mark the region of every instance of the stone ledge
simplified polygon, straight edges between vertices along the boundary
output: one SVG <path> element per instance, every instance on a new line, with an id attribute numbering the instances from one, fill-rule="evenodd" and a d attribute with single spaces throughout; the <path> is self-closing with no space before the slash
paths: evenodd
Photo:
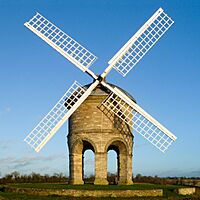
<path id="1" fill-rule="evenodd" d="M 103 179 L 99 178 L 101 179 L 95 178 L 94 185 L 108 185 L 108 183 L 107 179 Z"/>
<path id="2" fill-rule="evenodd" d="M 73 185 L 83 185 L 84 183 L 84 181 L 82 180 L 70 180 L 69 183 Z"/>
<path id="3" fill-rule="evenodd" d="M 162 189 L 144 190 L 83 190 L 65 189 L 61 189 L 63 190 L 57 189 L 47 189 L 19 188 L 6 187 L 5 190 L 7 192 L 23 193 L 37 195 L 45 196 L 52 195 L 66 196 L 79 197 L 131 197 L 138 196 L 136 197 L 153 196 L 163 196 L 163 191 Z"/>
<path id="4" fill-rule="evenodd" d="M 178 188 L 174 191 L 177 193 L 181 195 L 191 195 L 195 193 L 196 191 L 197 190 L 193 187 L 194 188 L 189 187 L 191 188 Z"/>

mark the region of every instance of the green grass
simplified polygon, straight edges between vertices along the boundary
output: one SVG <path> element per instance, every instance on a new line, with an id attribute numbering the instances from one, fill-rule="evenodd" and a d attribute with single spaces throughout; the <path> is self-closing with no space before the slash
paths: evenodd
<path id="1" fill-rule="evenodd" d="M 134 190 L 159 189 L 163 189 L 164 193 L 163 197 L 134 197 L 134 199 L 135 200 L 169 200 L 196 200 L 200 199 L 200 196 L 190 196 L 184 197 L 186 196 L 181 196 L 173 192 L 174 189 L 182 187 L 183 186 L 167 185 L 143 184 L 136 184 L 127 186 L 113 185 L 104 186 L 92 185 L 69 185 L 62 183 L 64 184 L 58 183 L 60 184 L 50 183 L 20 183 L 18 184 L 7 184 L 6 186 L 10 187 L 23 188 L 49 189 L 70 189 L 81 190 L 79 189 L 86 190 Z M 133 199 L 133 198 L 109 198 L 111 197 L 103 198 L 88 198 L 90 197 L 85 198 L 79 197 L 80 198 L 61 196 L 52 195 L 50 196 L 40 196 L 36 195 L 22 194 L 6 192 L 0 192 L 0 200 L 1 200 L 1 197 L 6 200 L 60 200 L 102 200 L 100 199 L 107 200 L 118 200 L 122 199 L 129 200 Z"/>
<path id="2" fill-rule="evenodd" d="M 139 190 L 158 189 L 162 189 L 173 190 L 177 188 L 180 188 L 180 186 L 172 185 L 165 185 L 147 184 L 142 184 L 124 185 L 104 185 L 106 186 L 100 185 L 92 185 L 88 184 L 82 185 L 72 185 L 64 184 L 41 183 L 21 183 L 17 184 L 10 184 L 6 186 L 21 188 L 29 188 L 48 189 L 66 189 L 85 190 Z"/>

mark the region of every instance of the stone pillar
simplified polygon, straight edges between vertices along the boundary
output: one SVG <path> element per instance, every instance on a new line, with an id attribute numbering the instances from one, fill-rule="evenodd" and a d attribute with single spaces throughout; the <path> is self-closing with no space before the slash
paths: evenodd
<path id="1" fill-rule="evenodd" d="M 97 185 L 108 185 L 107 176 L 107 152 L 97 152 L 95 155 L 95 179 L 94 184 Z"/>
<path id="2" fill-rule="evenodd" d="M 69 155 L 70 165 L 70 184 L 78 185 L 83 184 L 84 184 L 82 177 L 82 152 L 81 154 L 75 153 Z"/>
<path id="3" fill-rule="evenodd" d="M 133 153 L 127 155 L 127 183 L 125 184 L 129 185 L 133 184 L 132 177 L 132 154 Z"/>
<path id="4" fill-rule="evenodd" d="M 121 185 L 125 185 L 127 181 L 127 155 L 123 153 L 120 153 L 119 156 L 119 167 L 118 165 L 119 171 L 119 179 L 118 184 Z"/>

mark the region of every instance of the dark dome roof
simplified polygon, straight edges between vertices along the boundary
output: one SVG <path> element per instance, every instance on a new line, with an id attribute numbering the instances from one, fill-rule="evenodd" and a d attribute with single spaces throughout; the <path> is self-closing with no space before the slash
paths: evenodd
<path id="1" fill-rule="evenodd" d="M 105 87 L 101 84 L 99 84 L 91 93 L 90 95 L 106 95 L 110 93 L 111 91 Z M 132 95 L 131 95 L 123 89 L 113 84 L 107 82 L 107 85 L 108 83 L 111 87 L 115 88 L 113 87 L 116 87 L 127 96 L 133 101 L 136 103 L 136 101 L 133 97 Z M 88 84 L 83 86 L 84 89 L 88 89 L 89 87 L 92 83 Z"/>

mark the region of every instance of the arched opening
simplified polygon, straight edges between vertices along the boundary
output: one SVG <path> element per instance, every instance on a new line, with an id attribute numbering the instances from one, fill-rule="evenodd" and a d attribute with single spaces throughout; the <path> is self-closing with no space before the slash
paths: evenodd
<path id="1" fill-rule="evenodd" d="M 108 168 L 107 175 L 108 173 L 107 179 L 110 185 L 111 184 L 123 184 L 127 182 L 127 149 L 125 143 L 122 141 L 117 139 L 111 141 L 108 144 L 106 148 L 107 152 L 107 170 Z M 112 169 L 116 169 L 115 170 L 113 174 L 110 174 L 111 168 L 110 170 L 110 165 L 112 165 Z"/>
<path id="2" fill-rule="evenodd" d="M 95 152 L 94 148 L 91 143 L 90 143 L 87 141 L 83 141 L 83 145 L 82 158 L 82 174 L 84 183 L 88 184 L 92 184 L 94 183 L 95 175 L 95 156 L 94 152 Z"/>
<path id="3" fill-rule="evenodd" d="M 107 153 L 107 179 L 109 183 L 110 184 L 114 185 L 118 183 L 119 177 L 119 151 L 118 147 L 114 145 L 110 145 L 108 148 Z"/>

